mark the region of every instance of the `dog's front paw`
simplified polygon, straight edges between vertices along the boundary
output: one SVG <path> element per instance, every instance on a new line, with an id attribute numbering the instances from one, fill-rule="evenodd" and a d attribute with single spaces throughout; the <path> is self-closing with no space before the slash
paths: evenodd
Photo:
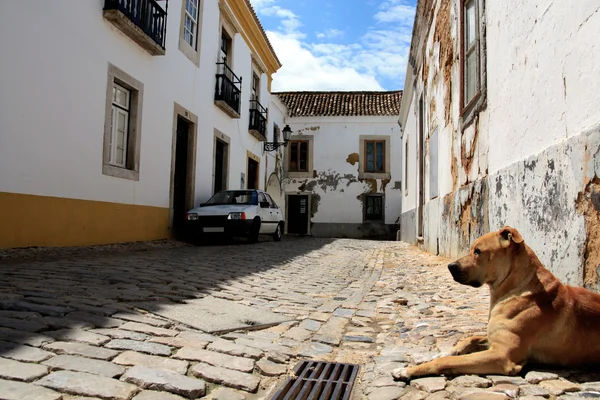
<path id="1" fill-rule="evenodd" d="M 410 379 L 410 377 L 408 373 L 406 368 L 400 367 L 402 368 L 397 368 L 393 370 L 392 371 L 391 373 L 393 378 L 396 380 L 406 381 Z"/>

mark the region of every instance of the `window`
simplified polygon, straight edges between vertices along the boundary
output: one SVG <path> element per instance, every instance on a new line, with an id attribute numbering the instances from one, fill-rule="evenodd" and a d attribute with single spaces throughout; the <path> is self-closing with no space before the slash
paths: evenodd
<path id="1" fill-rule="evenodd" d="M 225 29 L 222 29 L 221 41 L 220 48 L 220 62 L 224 62 L 227 66 L 231 66 L 231 59 L 230 55 L 231 49 L 231 39 L 229 35 Z"/>
<path id="2" fill-rule="evenodd" d="M 252 81 L 251 96 L 251 100 L 255 100 L 257 101 L 259 100 L 260 80 L 259 76 L 254 72 L 252 74 Z"/>
<path id="3" fill-rule="evenodd" d="M 378 221 L 383 221 L 383 196 L 379 195 L 365 195 L 365 220 Z"/>
<path id="4" fill-rule="evenodd" d="M 118 84 L 113 82 L 112 98 L 111 121 L 110 153 L 109 160 L 110 165 L 126 168 L 127 164 L 127 152 L 129 125 L 130 103 L 130 91 Z"/>
<path id="5" fill-rule="evenodd" d="M 408 169 L 409 165 L 408 161 L 409 155 L 409 147 L 408 136 L 405 143 L 404 160 L 405 160 L 404 171 L 404 183 L 405 195 L 409 194 L 408 193 Z"/>
<path id="6" fill-rule="evenodd" d="M 305 140 L 296 140 L 289 142 L 290 149 L 289 168 L 288 170 L 291 172 L 308 172 L 308 152 L 309 142 Z"/>
<path id="7" fill-rule="evenodd" d="M 364 172 L 373 172 L 378 173 L 385 172 L 385 140 L 365 140 L 365 158 L 366 156 Z"/>
<path id="8" fill-rule="evenodd" d="M 270 204 L 270 208 L 278 209 L 279 208 L 275 202 L 267 192 L 265 195 Z"/>
<path id="9" fill-rule="evenodd" d="M 185 0 L 184 21 L 184 40 L 194 49 L 196 49 L 197 42 L 198 22 L 198 0 Z"/>
<path id="10" fill-rule="evenodd" d="M 139 180 L 140 145 L 141 141 L 142 104 L 143 94 L 143 84 L 114 65 L 109 63 L 106 95 L 102 174 L 132 180 Z"/>
<path id="11" fill-rule="evenodd" d="M 200 24 L 201 6 L 202 6 L 201 0 L 182 0 L 181 23 L 179 45 L 179 50 L 191 61 L 197 66 L 199 66 L 200 48 L 200 35 L 201 31 L 199 26 Z"/>
<path id="12" fill-rule="evenodd" d="M 461 80 L 460 97 L 462 128 L 466 127 L 474 118 L 474 117 L 485 104 L 486 97 L 485 44 L 485 11 L 481 0 L 461 0 L 461 8 L 460 15 L 461 19 L 460 28 L 460 36 L 461 40 L 460 53 L 461 62 L 460 67 Z"/>

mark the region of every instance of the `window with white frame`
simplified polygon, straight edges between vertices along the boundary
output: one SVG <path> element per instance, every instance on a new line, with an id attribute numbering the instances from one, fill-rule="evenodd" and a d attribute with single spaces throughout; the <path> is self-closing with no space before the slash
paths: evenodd
<path id="1" fill-rule="evenodd" d="M 117 83 L 113 83 L 113 90 L 111 116 L 111 129 L 110 152 L 109 164 L 119 167 L 126 168 L 127 164 L 127 150 L 129 126 L 130 105 L 131 95 L 130 91 Z"/>
<path id="2" fill-rule="evenodd" d="M 109 63 L 107 83 L 102 161 L 102 174 L 110 176 L 133 180 L 139 180 L 139 171 L 143 100 L 143 83 L 133 77 L 117 67 Z"/>
<path id="3" fill-rule="evenodd" d="M 479 112 L 485 106 L 487 93 L 486 75 L 486 62 L 485 6 L 485 2 L 481 0 L 460 0 L 460 57 L 461 61 L 460 66 L 461 83 L 460 88 L 460 105 L 461 125 L 463 129 L 471 123 Z"/>
<path id="4" fill-rule="evenodd" d="M 199 0 L 185 0 L 184 23 L 184 40 L 194 49 L 196 49 L 197 42 L 198 24 L 198 8 Z"/>

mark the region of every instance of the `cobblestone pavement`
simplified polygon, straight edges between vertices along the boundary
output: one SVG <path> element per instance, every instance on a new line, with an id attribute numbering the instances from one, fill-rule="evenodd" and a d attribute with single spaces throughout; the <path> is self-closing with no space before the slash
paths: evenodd
<path id="1" fill-rule="evenodd" d="M 286 238 L 281 243 L 263 242 L 252 245 L 207 246 L 168 248 L 48 261 L 32 260 L 26 262 L 4 261 L 0 265 L 0 399 L 180 399 L 184 398 L 245 399 L 270 398 L 301 358 L 361 364 L 354 397 L 377 400 L 392 399 L 577 398 L 600 397 L 600 373 L 531 369 L 516 377 L 494 376 L 435 377 L 415 379 L 408 385 L 391 380 L 390 370 L 408 363 L 418 363 L 446 350 L 467 334 L 484 333 L 489 298 L 486 288 L 475 289 L 453 283 L 446 268 L 447 261 L 419 251 L 403 243 L 340 239 Z M 290 321 L 269 328 L 212 335 L 136 308 L 138 301 L 153 301 L 157 306 L 210 296 L 285 315 Z"/>

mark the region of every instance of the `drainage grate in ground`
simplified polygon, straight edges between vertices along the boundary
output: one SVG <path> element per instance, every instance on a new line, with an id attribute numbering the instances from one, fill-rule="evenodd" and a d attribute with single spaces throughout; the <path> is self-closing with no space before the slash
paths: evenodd
<path id="1" fill-rule="evenodd" d="M 294 376 L 289 377 L 271 400 L 283 400 L 308 399 L 331 400 L 336 399 L 345 400 L 349 399 L 352 392 L 353 386 L 359 370 L 359 366 L 352 364 L 335 363 L 304 360 L 298 363 L 294 369 Z"/>

